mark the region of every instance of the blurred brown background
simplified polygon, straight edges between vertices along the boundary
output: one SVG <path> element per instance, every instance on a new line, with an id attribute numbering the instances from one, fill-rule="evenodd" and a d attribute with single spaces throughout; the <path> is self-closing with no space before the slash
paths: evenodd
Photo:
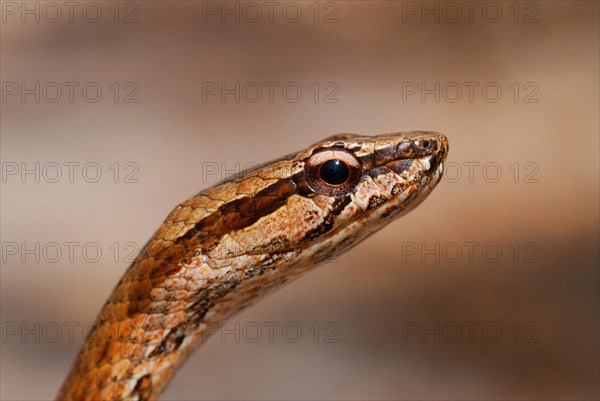
<path id="1" fill-rule="evenodd" d="M 75 2 L 71 9 L 62 2 L 1 2 L 2 293 L 1 398 L 8 400 L 52 400 L 83 340 L 85 330 L 128 265 L 129 254 L 144 243 L 176 204 L 219 180 L 227 172 L 297 150 L 328 135 L 341 132 L 376 133 L 430 128 L 447 134 L 451 145 L 447 177 L 423 205 L 348 253 L 285 288 L 231 322 L 224 337 L 218 335 L 189 359 L 163 395 L 164 400 L 237 399 L 599 399 L 598 149 L 599 67 L 599 2 L 478 2 L 472 3 L 365 1 L 331 2 Z"/>

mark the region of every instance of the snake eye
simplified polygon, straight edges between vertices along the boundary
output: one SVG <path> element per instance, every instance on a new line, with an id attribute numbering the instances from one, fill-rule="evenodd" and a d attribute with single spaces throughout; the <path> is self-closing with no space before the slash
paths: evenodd
<path id="1" fill-rule="evenodd" d="M 320 166 L 319 171 L 319 175 L 322 180 L 328 184 L 333 185 L 340 185 L 347 181 L 350 176 L 350 170 L 347 164 L 342 161 L 338 159 L 333 159 L 327 161 Z"/>
<path id="2" fill-rule="evenodd" d="M 315 152 L 305 163 L 306 180 L 309 185 L 316 193 L 329 196 L 336 196 L 346 194 L 353 190 L 360 178 L 362 173 L 362 168 L 360 162 L 351 152 L 344 149 L 334 148 L 328 148 Z"/>

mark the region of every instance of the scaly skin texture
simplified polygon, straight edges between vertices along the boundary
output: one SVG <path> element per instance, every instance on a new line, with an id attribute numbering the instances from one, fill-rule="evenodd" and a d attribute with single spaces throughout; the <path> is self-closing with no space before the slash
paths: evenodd
<path id="1" fill-rule="evenodd" d="M 401 215 L 412 209 L 426 197 L 439 181 L 448 147 L 447 139 L 442 134 L 416 131 L 372 136 L 341 134 L 328 138 L 301 151 L 263 165 L 204 191 L 182 203 L 172 211 L 124 275 L 103 307 L 57 398 L 61 400 L 155 400 L 189 353 L 212 334 L 231 316 L 320 263 L 346 250 Z M 319 167 L 323 156 L 340 155 L 350 162 L 351 179 L 340 185 L 330 185 L 321 180 Z"/>

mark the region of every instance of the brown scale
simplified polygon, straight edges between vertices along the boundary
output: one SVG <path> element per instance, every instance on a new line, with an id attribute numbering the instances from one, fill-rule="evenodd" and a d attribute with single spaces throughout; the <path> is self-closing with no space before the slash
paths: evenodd
<path id="1" fill-rule="evenodd" d="M 195 196 L 175 208 L 147 244 L 119 282 L 102 309 L 58 396 L 58 400 L 155 400 L 176 370 L 195 346 L 205 341 L 227 318 L 249 306 L 256 300 L 313 268 L 315 264 L 341 253 L 365 237 L 362 233 L 375 231 L 429 191 L 417 191 L 423 176 L 434 186 L 433 171 L 420 171 L 413 159 L 430 155 L 436 166 L 443 161 L 447 151 L 447 141 L 442 135 L 428 132 L 382 134 L 374 137 L 342 134 L 317 143 L 302 151 L 256 167 Z M 370 196 L 367 210 L 362 210 L 352 201 L 354 188 L 350 186 L 347 193 L 333 196 L 318 192 L 306 181 L 319 176 L 312 170 L 307 175 L 304 166 L 313 153 L 325 151 L 332 146 L 355 156 L 362 177 L 395 174 L 401 181 L 380 192 L 396 196 L 411 184 L 416 190 L 403 203 L 381 197 Z M 225 249 L 213 258 L 207 255 L 221 244 L 224 236 L 246 235 L 256 233 L 259 241 L 240 255 L 236 249 Z M 275 221 L 276 212 L 293 204 L 295 216 L 284 215 L 289 221 Z M 263 231 L 268 227 L 283 230 L 281 234 Z M 293 244 L 287 235 L 300 227 L 305 231 L 294 231 Z M 242 260 L 242 265 L 229 269 L 237 259 Z"/>

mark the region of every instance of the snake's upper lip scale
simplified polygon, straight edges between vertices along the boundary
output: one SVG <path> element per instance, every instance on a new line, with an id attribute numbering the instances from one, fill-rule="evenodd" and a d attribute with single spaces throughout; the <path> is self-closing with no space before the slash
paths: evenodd
<path id="1" fill-rule="evenodd" d="M 419 160 L 424 166 L 426 171 L 430 172 L 434 172 L 437 168 L 439 164 L 440 160 L 434 155 L 430 155 L 419 159 Z"/>

